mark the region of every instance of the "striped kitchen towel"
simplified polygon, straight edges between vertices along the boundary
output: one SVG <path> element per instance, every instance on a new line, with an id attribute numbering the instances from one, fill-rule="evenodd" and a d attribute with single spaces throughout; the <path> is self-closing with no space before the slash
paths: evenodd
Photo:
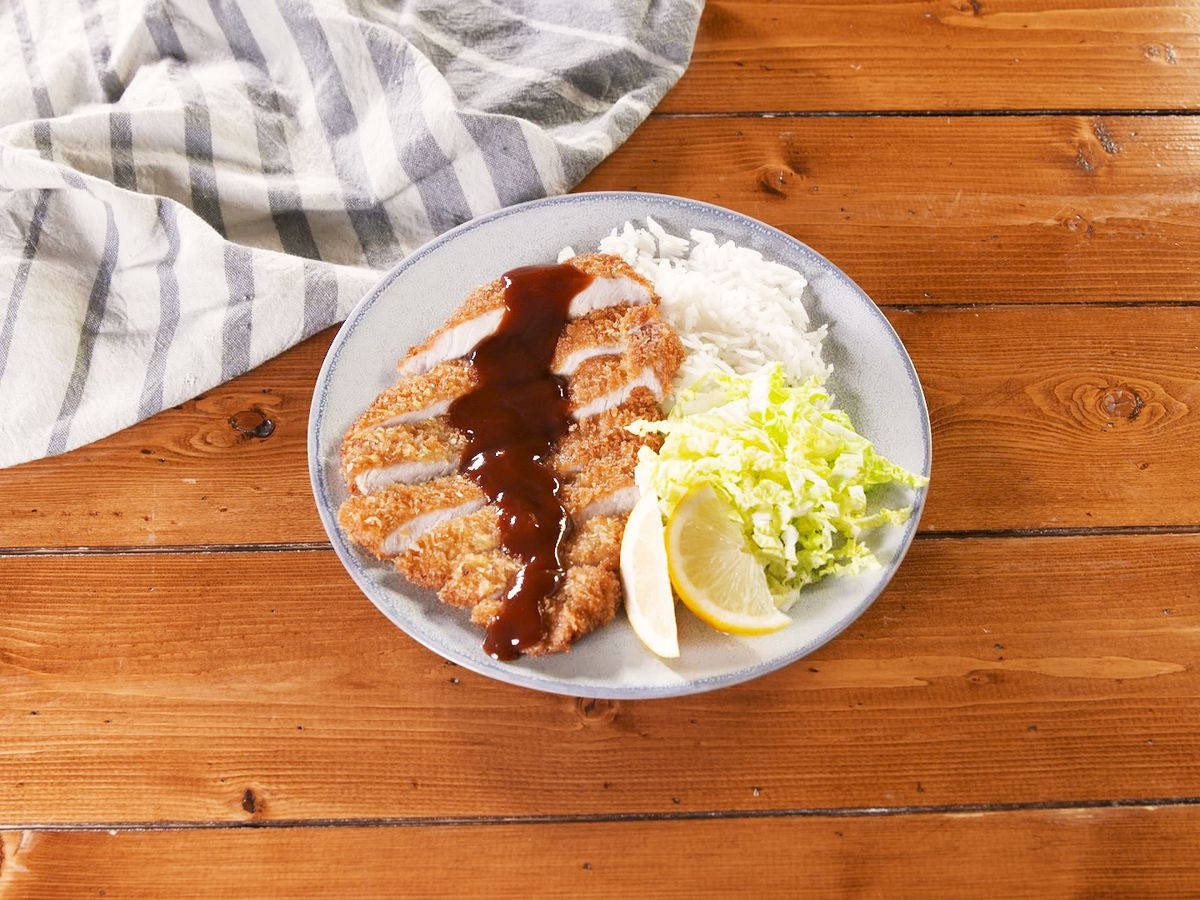
<path id="1" fill-rule="evenodd" d="M 635 129 L 688 63 L 702 0 L 99 0 L 0 0 L 0 435 L 0 467 L 65 451 L 111 433 L 232 378 L 343 317 L 385 269 L 437 233 L 495 208 L 567 190 Z"/>

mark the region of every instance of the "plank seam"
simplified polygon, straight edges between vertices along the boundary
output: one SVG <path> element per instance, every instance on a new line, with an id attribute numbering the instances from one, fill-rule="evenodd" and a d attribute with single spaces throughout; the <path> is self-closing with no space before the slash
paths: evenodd
<path id="1" fill-rule="evenodd" d="M 934 530 L 920 532 L 915 536 L 919 540 L 996 539 L 1134 536 L 1157 535 L 1173 535 L 1180 536 L 1200 534 L 1200 525 L 1139 525 L 1014 529 Z"/>
<path id="2" fill-rule="evenodd" d="M 1165 798 L 1124 798 L 1092 800 L 890 806 L 886 807 L 793 808 L 764 810 L 741 809 L 735 810 L 636 812 L 601 814 L 563 814 L 496 816 L 438 816 L 326 818 L 229 821 L 200 821 L 68 823 L 45 822 L 0 824 L 0 830 L 58 832 L 124 831 L 130 832 L 212 830 L 266 828 L 422 827 L 524 825 L 593 824 L 655 821 L 709 821 L 800 818 L 894 817 L 916 815 L 1002 813 L 1133 808 L 1153 809 L 1161 807 L 1200 806 L 1200 797 L 1169 797 Z"/>
<path id="3" fill-rule="evenodd" d="M 329 541 L 300 541 L 296 542 L 268 542 L 237 544 L 122 545 L 107 545 L 60 547 L 0 547 L 0 558 L 40 556 L 125 556 L 148 555 L 182 555 L 275 552 L 321 552 L 333 550 Z"/>
<path id="4" fill-rule="evenodd" d="M 993 302 L 902 303 L 876 302 L 880 309 L 890 311 L 920 312 L 945 311 L 987 311 L 1036 309 L 1047 308 L 1070 309 L 1078 308 L 1099 309 L 1115 309 L 1135 308 L 1139 309 L 1180 308 L 1189 308 L 1200 307 L 1200 300 L 1185 300 L 1121 301 L 1042 301 L 1001 303 Z"/>
<path id="5" fill-rule="evenodd" d="M 49 547 L 0 547 L 0 558 L 35 557 L 183 555 L 266 553 L 332 552 L 332 546 L 328 541 L 235 544 L 209 544 Z M 917 532 L 916 540 L 1002 539 L 1133 536 L 1161 535 L 1166 536 L 1200 535 L 1200 524 L 1180 524 L 1176 525 L 1128 525 L 1042 528 L 931 530 Z"/>
<path id="6" fill-rule="evenodd" d="M 899 110 L 815 110 L 801 111 L 789 110 L 699 111 L 651 112 L 650 119 L 742 118 L 925 118 L 1022 118 L 1045 117 L 1188 117 L 1200 115 L 1200 108 L 1145 108 L 1133 109 L 1111 108 L 1040 108 L 1036 109 L 982 109 L 960 110 L 921 109 Z"/>

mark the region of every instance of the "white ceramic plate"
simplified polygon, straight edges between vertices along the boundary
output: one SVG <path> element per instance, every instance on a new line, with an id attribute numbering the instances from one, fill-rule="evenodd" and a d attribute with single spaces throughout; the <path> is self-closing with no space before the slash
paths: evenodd
<path id="1" fill-rule="evenodd" d="M 824 356 L 835 366 L 831 386 L 837 402 L 884 454 L 912 471 L 930 474 L 931 444 L 927 411 L 917 375 L 899 338 L 870 298 L 826 258 L 782 232 L 734 212 L 692 200 L 645 193 L 615 192 L 566 195 L 509 208 L 462 225 L 436 239 L 397 265 L 353 310 L 332 344 L 316 383 L 308 434 L 309 469 L 317 506 L 336 553 L 358 586 L 392 622 L 429 649 L 469 669 L 506 682 L 550 692 L 598 698 L 651 698 L 707 691 L 761 676 L 800 658 L 832 639 L 870 605 L 893 575 L 914 535 L 925 495 L 917 492 L 914 513 L 905 525 L 881 529 L 872 544 L 884 566 L 857 577 L 832 578 L 808 588 L 791 612 L 795 624 L 771 636 L 732 638 L 708 629 L 681 606 L 679 614 L 681 657 L 674 661 L 659 660 L 641 645 L 621 612 L 609 626 L 581 640 L 570 653 L 502 664 L 481 651 L 482 631 L 469 623 L 464 611 L 440 604 L 432 593 L 414 588 L 389 567 L 354 548 L 336 526 L 336 512 L 347 493 L 338 471 L 338 451 L 343 433 L 377 393 L 395 379 L 395 360 L 443 321 L 470 289 L 518 266 L 553 262 L 560 248 L 568 244 L 581 253 L 592 249 L 614 226 L 651 216 L 676 235 L 698 228 L 761 251 L 765 257 L 801 270 L 811 282 L 804 301 L 816 323 L 830 323 Z"/>

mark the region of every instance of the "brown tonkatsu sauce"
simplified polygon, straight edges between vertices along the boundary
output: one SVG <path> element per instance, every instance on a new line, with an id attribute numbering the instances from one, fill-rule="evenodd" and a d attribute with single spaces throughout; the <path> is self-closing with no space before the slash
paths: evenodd
<path id="1" fill-rule="evenodd" d="M 545 603 L 560 588 L 565 576 L 564 545 L 573 523 L 559 498 L 560 482 L 547 463 L 552 449 L 571 424 L 566 380 L 551 373 L 551 360 L 567 317 L 571 299 L 591 282 L 592 277 L 569 265 L 519 267 L 503 275 L 505 312 L 496 332 L 478 344 L 470 357 L 478 375 L 477 388 L 451 403 L 448 420 L 468 437 L 458 470 L 476 482 L 492 503 L 498 506 L 502 547 L 523 563 L 512 586 L 503 599 L 499 613 L 488 623 L 484 650 L 497 659 L 512 660 L 545 637 Z"/>

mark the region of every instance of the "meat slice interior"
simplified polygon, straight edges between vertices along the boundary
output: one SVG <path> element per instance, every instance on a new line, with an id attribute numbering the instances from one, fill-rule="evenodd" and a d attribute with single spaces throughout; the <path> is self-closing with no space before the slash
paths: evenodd
<path id="1" fill-rule="evenodd" d="M 495 332 L 503 318 L 505 282 L 501 277 L 473 291 L 454 314 L 422 344 L 412 349 L 399 363 L 401 374 L 419 374 L 429 371 L 441 363 L 466 355 L 482 340 Z M 598 310 L 621 305 L 635 306 L 656 303 L 657 298 L 650 284 L 621 259 L 605 254 L 588 254 L 575 257 L 566 263 L 592 276 L 592 281 L 573 297 L 567 310 L 570 318 L 578 318 Z"/>

